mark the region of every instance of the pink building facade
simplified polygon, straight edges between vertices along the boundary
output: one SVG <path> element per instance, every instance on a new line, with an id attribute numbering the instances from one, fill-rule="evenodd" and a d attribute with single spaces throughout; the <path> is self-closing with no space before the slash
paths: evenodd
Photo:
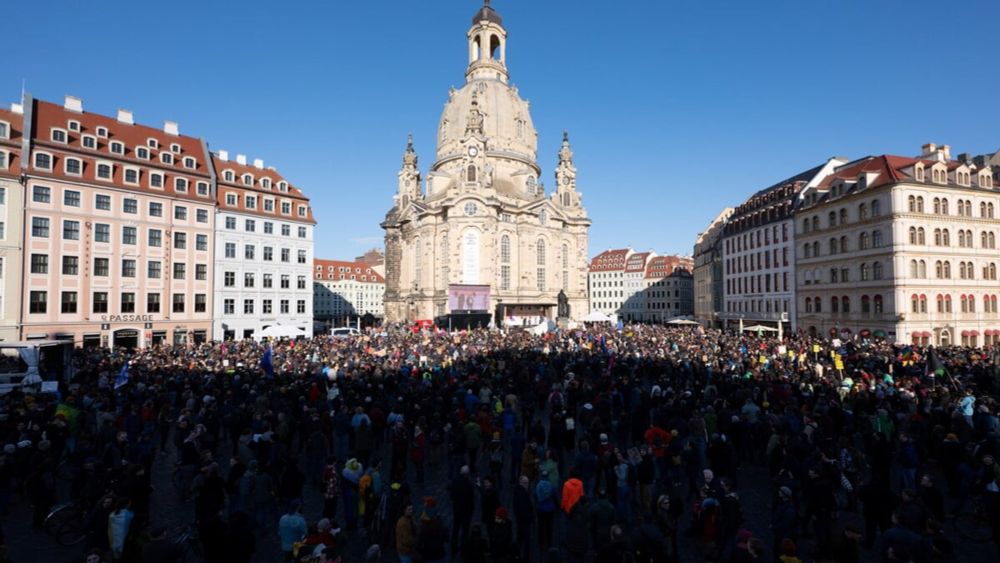
<path id="1" fill-rule="evenodd" d="M 181 344 L 211 339 L 213 303 L 213 258 L 215 209 L 214 174 L 207 148 L 202 139 L 181 135 L 176 123 L 166 122 L 162 129 L 136 124 L 131 113 L 120 109 L 116 118 L 84 112 L 81 100 L 68 96 L 63 106 L 27 97 L 24 104 L 25 131 L 31 146 L 24 165 L 25 209 L 21 338 L 71 339 L 78 345 L 143 347 L 160 343 Z"/>

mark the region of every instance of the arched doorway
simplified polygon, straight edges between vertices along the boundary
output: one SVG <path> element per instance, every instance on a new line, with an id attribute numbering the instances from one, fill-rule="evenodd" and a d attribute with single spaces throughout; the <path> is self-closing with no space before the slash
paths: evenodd
<path id="1" fill-rule="evenodd" d="M 118 329 L 113 332 L 113 347 L 124 347 L 130 349 L 138 348 L 139 344 L 139 331 L 135 329 Z"/>
<path id="2" fill-rule="evenodd" d="M 951 344 L 950 333 L 947 329 L 940 330 L 939 341 L 939 346 L 948 346 Z"/>

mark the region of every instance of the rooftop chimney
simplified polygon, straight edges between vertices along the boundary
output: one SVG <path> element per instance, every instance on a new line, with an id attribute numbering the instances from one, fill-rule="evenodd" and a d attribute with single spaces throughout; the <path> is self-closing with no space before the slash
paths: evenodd
<path id="1" fill-rule="evenodd" d="M 940 153 L 943 157 L 944 161 L 946 161 L 950 160 L 950 146 L 946 144 L 942 145 L 941 144 L 940 150 L 939 148 Z"/>
<path id="2" fill-rule="evenodd" d="M 83 109 L 82 101 L 80 98 L 69 95 L 64 96 L 64 109 L 75 112 L 82 113 Z"/>
<path id="3" fill-rule="evenodd" d="M 121 123 L 132 125 L 134 124 L 134 120 L 132 111 L 123 109 L 119 109 L 117 113 L 117 121 Z"/>
<path id="4" fill-rule="evenodd" d="M 246 155 L 242 154 L 237 154 L 236 156 L 236 160 L 238 164 L 242 165 L 246 165 L 247 162 Z"/>
<path id="5" fill-rule="evenodd" d="M 10 107 L 12 112 L 19 115 L 23 115 L 23 105 L 19 103 L 12 103 Z"/>
<path id="6" fill-rule="evenodd" d="M 229 155 L 227 150 L 219 150 L 218 153 L 218 158 L 223 161 L 228 161 L 229 159 Z"/>
<path id="7" fill-rule="evenodd" d="M 167 134 L 176 136 L 179 135 L 179 126 L 177 122 L 171 121 L 164 121 L 164 132 Z"/>
<path id="8" fill-rule="evenodd" d="M 933 154 L 937 150 L 936 144 L 932 143 L 927 143 L 922 146 L 921 156 L 929 156 Z"/>
<path id="9" fill-rule="evenodd" d="M 254 159 L 253 164 L 254 167 L 259 169 L 263 169 L 264 167 L 264 163 L 262 159 Z"/>

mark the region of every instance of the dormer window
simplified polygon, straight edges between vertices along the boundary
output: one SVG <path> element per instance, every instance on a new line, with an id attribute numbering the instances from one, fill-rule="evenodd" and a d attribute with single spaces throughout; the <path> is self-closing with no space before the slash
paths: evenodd
<path id="1" fill-rule="evenodd" d="M 188 180 L 184 178 L 175 178 L 175 190 L 179 192 L 187 192 L 188 186 Z"/>
<path id="2" fill-rule="evenodd" d="M 53 128 L 51 131 L 51 140 L 54 142 L 66 144 L 67 142 L 67 133 L 64 129 Z"/>
<path id="3" fill-rule="evenodd" d="M 162 188 L 164 183 L 164 176 L 159 173 L 150 173 L 150 186 L 154 188 Z"/>
<path id="4" fill-rule="evenodd" d="M 265 189 L 271 189 L 271 180 L 267 178 L 263 178 L 261 181 L 261 186 Z"/>
<path id="5" fill-rule="evenodd" d="M 170 151 L 173 153 L 177 153 L 177 154 L 181 153 L 181 147 L 180 145 L 176 143 L 172 143 L 170 146 Z"/>
<path id="6" fill-rule="evenodd" d="M 287 192 L 288 188 L 287 182 L 281 181 L 278 185 L 279 191 L 283 192 Z"/>
<path id="7" fill-rule="evenodd" d="M 207 196 L 209 193 L 209 186 L 207 182 L 197 182 L 197 195 L 202 196 Z"/>
<path id="8" fill-rule="evenodd" d="M 298 208 L 298 215 L 301 217 L 305 217 L 307 214 L 307 210 L 306 206 L 302 205 L 301 204 Z"/>
<path id="9" fill-rule="evenodd" d="M 242 181 L 245 185 L 252 186 L 254 182 L 254 177 L 250 174 L 244 174 L 242 177 Z"/>
<path id="10" fill-rule="evenodd" d="M 82 163 L 79 159 L 73 158 L 67 158 L 65 161 L 65 170 L 66 174 L 70 175 L 79 176 L 82 174 Z"/>
<path id="11" fill-rule="evenodd" d="M 167 164 L 173 164 L 173 155 L 170 153 L 165 152 L 160 154 L 160 159 L 162 163 Z"/>
<path id="12" fill-rule="evenodd" d="M 112 176 L 113 168 L 111 164 L 105 163 L 98 163 L 97 166 L 96 178 L 104 180 L 111 180 Z"/>
<path id="13" fill-rule="evenodd" d="M 123 143 L 115 141 L 115 142 L 110 143 L 110 152 L 117 154 L 124 155 L 125 153 L 125 148 Z"/>
<path id="14" fill-rule="evenodd" d="M 67 124 L 67 127 L 70 131 L 79 132 L 81 127 L 79 121 L 73 120 L 69 120 Z"/>
<path id="15" fill-rule="evenodd" d="M 190 157 L 185 157 L 183 161 L 185 169 L 186 168 L 191 169 L 195 169 L 196 167 L 196 161 L 194 158 Z"/>
<path id="16" fill-rule="evenodd" d="M 8 123 L 0 120 L 0 139 L 8 139 L 10 132 L 10 127 Z"/>
<path id="17" fill-rule="evenodd" d="M 924 173 L 924 169 L 923 165 L 918 163 L 915 168 L 914 172 L 915 180 L 918 181 L 923 182 L 925 179 Z"/>
<path id="18" fill-rule="evenodd" d="M 135 154 L 137 158 L 145 160 L 149 160 L 150 156 L 150 152 L 148 148 L 139 146 L 141 147 L 136 147 Z"/>
<path id="19" fill-rule="evenodd" d="M 224 171 L 223 176 L 224 180 L 228 182 L 233 182 L 234 180 L 234 175 L 233 171 L 229 170 L 225 170 L 227 171 Z"/>
<path id="20" fill-rule="evenodd" d="M 34 168 L 42 170 L 52 170 L 52 156 L 47 153 L 36 153 L 34 160 Z"/>
<path id="21" fill-rule="evenodd" d="M 97 144 L 96 137 L 89 135 L 84 135 L 82 138 L 82 144 L 84 148 L 91 149 L 97 149 Z"/>
<path id="22" fill-rule="evenodd" d="M 103 126 L 100 126 L 96 128 L 96 135 L 102 138 L 106 138 L 110 135 L 107 128 Z"/>
<path id="23" fill-rule="evenodd" d="M 157 139 L 153 138 L 148 138 L 147 143 L 148 147 L 155 149 L 159 148 L 159 144 Z"/>

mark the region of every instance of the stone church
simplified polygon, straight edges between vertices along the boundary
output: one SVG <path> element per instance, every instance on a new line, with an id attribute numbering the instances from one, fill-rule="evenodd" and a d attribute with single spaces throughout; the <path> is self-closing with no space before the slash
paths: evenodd
<path id="1" fill-rule="evenodd" d="M 576 171 L 568 135 L 564 133 L 555 171 L 555 188 L 545 191 L 537 156 L 537 136 L 527 102 L 520 97 L 517 87 L 510 84 L 506 60 L 507 32 L 498 13 L 487 2 L 475 15 L 467 35 L 469 63 L 462 88 L 451 88 L 438 128 L 436 158 L 425 178 L 421 176 L 411 138 L 405 151 L 393 205 L 381 226 L 385 232 L 386 266 L 385 319 L 390 322 L 434 319 L 453 313 L 448 297 L 467 289 L 489 297 L 475 300 L 462 298 L 462 303 L 473 303 L 477 312 L 495 315 L 509 325 L 521 325 L 556 316 L 561 291 L 571 318 L 580 319 L 588 313 L 587 284 L 589 220 L 576 187 Z"/>

